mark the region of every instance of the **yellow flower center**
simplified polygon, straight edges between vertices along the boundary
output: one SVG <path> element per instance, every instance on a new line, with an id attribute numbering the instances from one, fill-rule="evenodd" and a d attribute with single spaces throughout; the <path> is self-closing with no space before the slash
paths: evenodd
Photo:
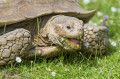
<path id="1" fill-rule="evenodd" d="M 18 58 L 17 61 L 20 61 Z"/>
<path id="2" fill-rule="evenodd" d="M 65 71 L 68 71 L 66 68 Z"/>
<path id="3" fill-rule="evenodd" d="M 67 67 L 67 65 L 64 66 Z"/>
<path id="4" fill-rule="evenodd" d="M 49 71 L 52 69 L 48 68 Z"/>

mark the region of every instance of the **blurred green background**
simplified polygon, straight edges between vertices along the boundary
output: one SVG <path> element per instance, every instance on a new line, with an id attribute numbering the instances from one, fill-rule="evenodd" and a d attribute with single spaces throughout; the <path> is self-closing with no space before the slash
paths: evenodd
<path id="1" fill-rule="evenodd" d="M 110 33 L 110 38 L 115 39 L 113 40 L 118 40 L 120 37 L 120 30 L 119 32 L 120 24 L 120 0 L 79 0 L 79 2 L 83 8 L 87 10 L 91 10 L 96 9 L 97 10 L 96 15 L 92 18 L 92 22 L 95 23 L 100 26 L 101 25 L 101 21 L 105 19 L 103 18 L 105 14 L 106 16 L 106 13 L 109 17 L 108 21 L 107 19 L 108 25 L 108 26 Z M 101 16 L 100 14 L 101 12 Z"/>

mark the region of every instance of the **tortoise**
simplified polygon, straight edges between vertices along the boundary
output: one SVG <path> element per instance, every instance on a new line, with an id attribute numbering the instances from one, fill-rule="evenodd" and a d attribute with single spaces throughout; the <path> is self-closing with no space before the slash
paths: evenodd
<path id="1" fill-rule="evenodd" d="M 79 0 L 1 0 L 0 3 L 0 65 L 10 64 L 14 62 L 16 57 L 26 58 L 35 57 L 51 57 L 59 55 L 62 51 L 64 53 L 77 51 L 77 50 L 85 52 L 85 51 L 94 52 L 95 49 L 99 50 L 101 47 L 102 49 L 100 50 L 105 51 L 107 49 L 108 43 L 108 30 L 107 28 L 102 26 L 100 27 L 94 26 L 96 25 L 84 24 L 86 23 L 92 18 L 96 11 L 96 10 L 87 11 L 82 8 L 81 7 L 78 1 Z M 87 41 L 89 43 L 89 47 L 86 48 L 84 44 L 86 44 Z M 101 40 L 101 44 L 99 44 L 100 42 Z M 97 41 L 100 40 L 99 42 Z"/>

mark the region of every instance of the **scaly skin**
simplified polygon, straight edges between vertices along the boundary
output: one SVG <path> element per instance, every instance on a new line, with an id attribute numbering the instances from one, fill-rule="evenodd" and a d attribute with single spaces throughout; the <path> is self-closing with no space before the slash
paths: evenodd
<path id="1" fill-rule="evenodd" d="M 83 40 L 82 44 L 83 42 L 82 48 L 82 52 L 84 52 L 91 53 L 92 51 L 92 54 L 96 55 L 100 55 L 101 54 L 106 53 L 109 45 L 108 32 L 108 31 L 107 27 L 101 26 L 97 26 L 90 24 L 85 24 L 84 27 L 84 35 Z M 88 43 L 89 44 L 87 48 L 85 44 Z"/>
<path id="2" fill-rule="evenodd" d="M 4 65 L 8 63 L 9 65 L 12 61 L 13 63 L 15 59 L 15 57 L 20 56 L 24 56 L 25 54 L 24 50 L 25 51 L 28 50 L 31 42 L 31 37 L 30 32 L 24 29 L 17 29 L 13 31 L 12 31 L 1 36 L 0 37 L 0 65 Z"/>

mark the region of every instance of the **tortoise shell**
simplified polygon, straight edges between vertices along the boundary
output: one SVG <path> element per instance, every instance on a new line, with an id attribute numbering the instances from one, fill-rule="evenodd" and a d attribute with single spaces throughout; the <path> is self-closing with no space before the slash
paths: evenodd
<path id="1" fill-rule="evenodd" d="M 83 20 L 85 22 L 89 21 L 90 18 L 95 14 L 96 10 L 88 11 L 85 10 L 81 8 L 80 4 L 79 4 L 78 0 L 0 0 L 0 27 L 1 27 L 6 24 L 6 25 L 15 23 L 20 22 L 22 21 L 31 19 L 46 15 L 53 14 L 62 14 L 70 16 L 73 16 Z"/>

